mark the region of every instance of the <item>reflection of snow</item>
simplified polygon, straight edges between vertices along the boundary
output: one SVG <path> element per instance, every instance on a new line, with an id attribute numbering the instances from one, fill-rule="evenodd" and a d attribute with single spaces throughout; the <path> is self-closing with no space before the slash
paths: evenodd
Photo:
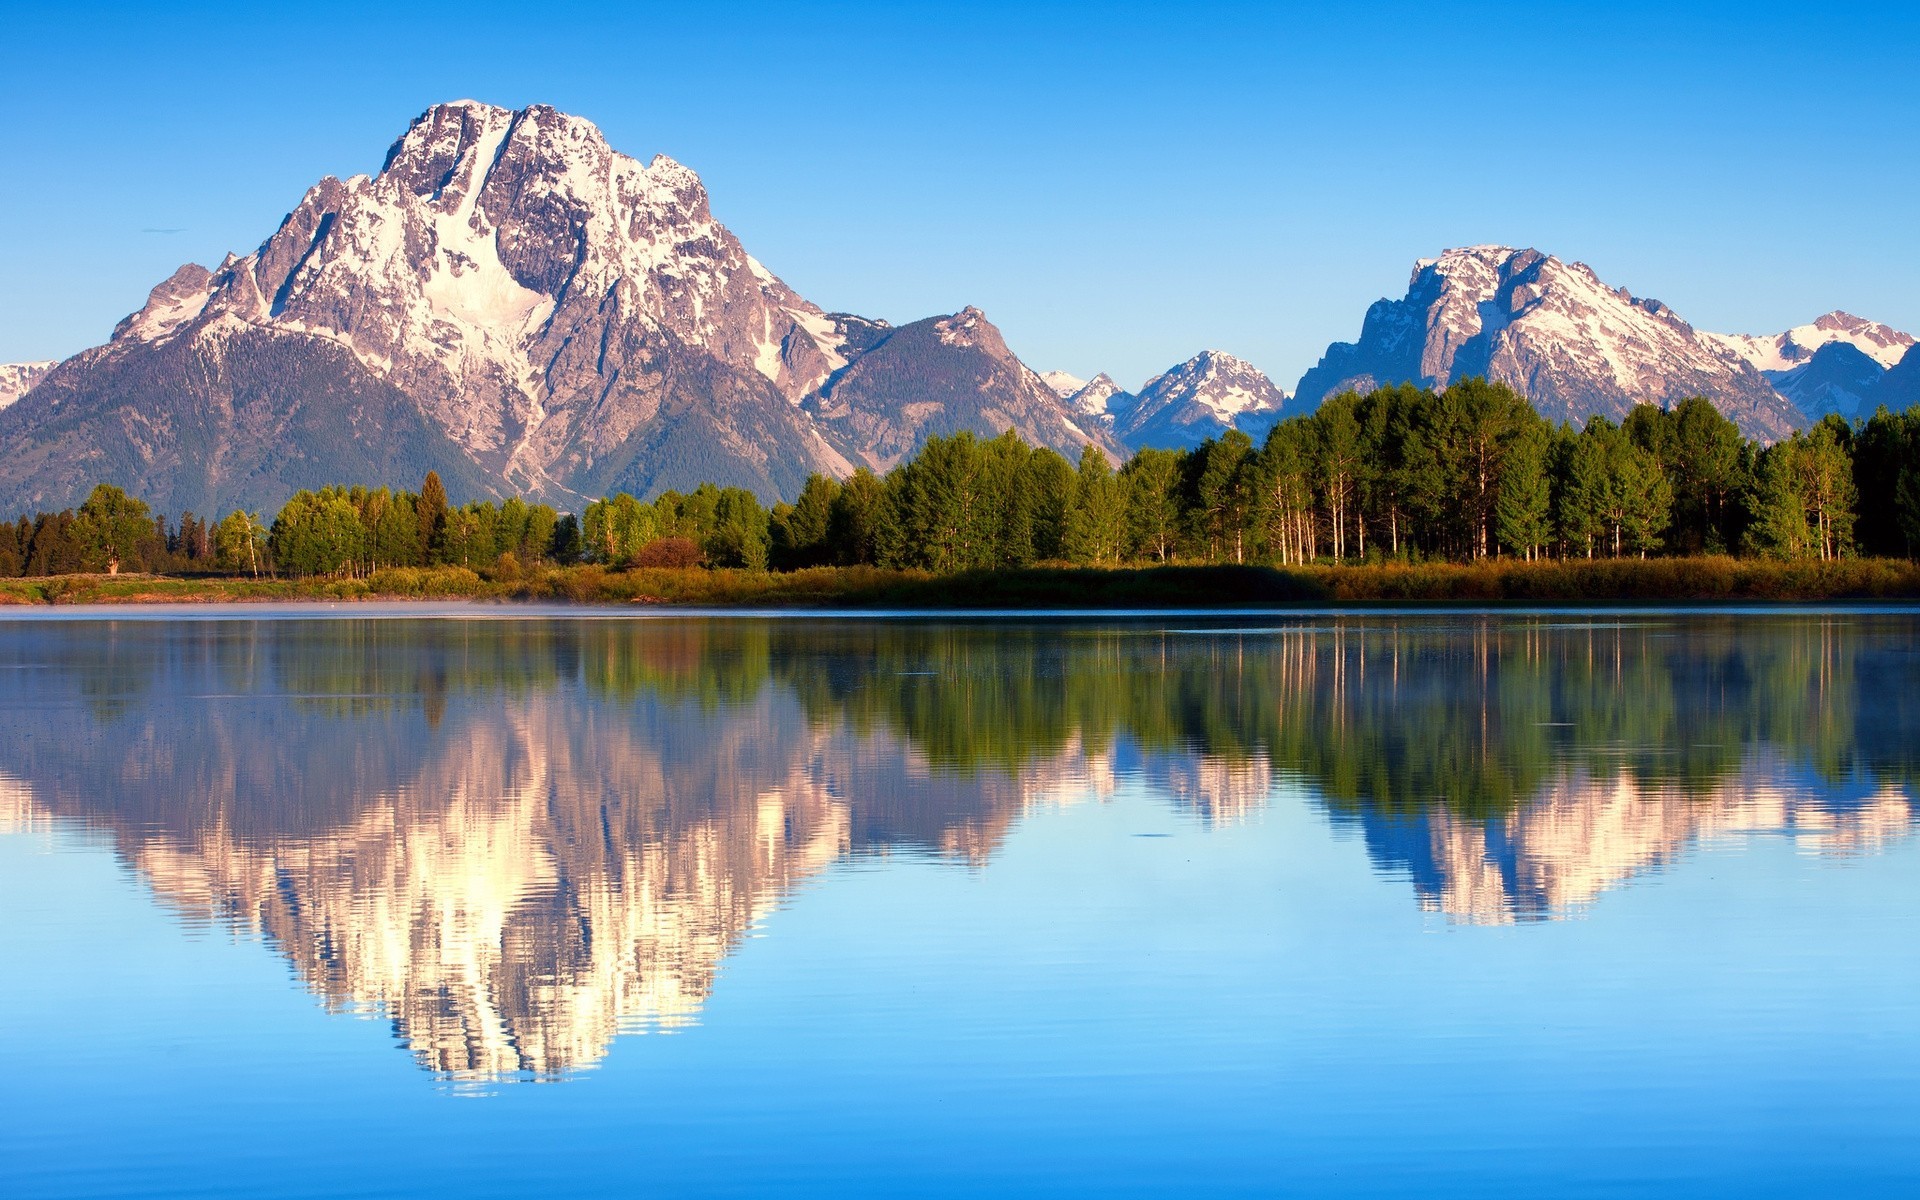
<path id="1" fill-rule="evenodd" d="M 1630 878 L 1670 862 L 1695 844 L 1770 834 L 1790 837 L 1813 854 L 1842 855 L 1873 851 L 1910 832 L 1916 818 L 1912 798 L 1897 786 L 1883 784 L 1861 799 L 1841 806 L 1824 793 L 1804 788 L 1776 764 L 1761 763 L 1731 779 L 1689 791 L 1673 784 L 1642 785 L 1625 772 L 1607 779 L 1576 771 L 1507 818 L 1484 821 L 1466 819 L 1439 808 L 1416 819 L 1428 838 L 1426 864 L 1413 864 L 1423 908 L 1474 923 L 1499 923 L 1560 915 L 1585 907 Z"/>

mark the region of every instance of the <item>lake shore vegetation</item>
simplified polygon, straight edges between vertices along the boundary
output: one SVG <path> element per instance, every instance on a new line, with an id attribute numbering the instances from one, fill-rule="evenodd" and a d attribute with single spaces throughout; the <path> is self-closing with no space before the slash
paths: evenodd
<path id="1" fill-rule="evenodd" d="M 793 502 L 767 506 L 750 491 L 708 483 L 644 500 L 618 493 L 569 514 L 516 496 L 455 505 L 431 472 L 416 492 L 348 485 L 296 492 L 271 518 L 257 512 L 166 517 L 111 484 L 100 484 L 79 508 L 0 522 L 0 603 L 475 597 L 677 604 L 1140 607 L 1371 601 L 1807 600 L 1920 597 L 1920 413 L 1880 413 L 1853 426 L 1833 416 L 1770 446 L 1747 439 L 1705 399 L 1637 408 L 1622 425 L 1597 416 L 1580 429 L 1549 424 L 1509 388 L 1472 379 L 1438 392 L 1404 385 L 1331 398 L 1312 414 L 1278 421 L 1260 441 L 1237 429 L 1185 451 L 1143 449 L 1117 468 L 1090 446 L 1076 463 L 1013 435 L 936 437 L 882 477 L 862 468 L 843 480 L 813 475 Z"/>

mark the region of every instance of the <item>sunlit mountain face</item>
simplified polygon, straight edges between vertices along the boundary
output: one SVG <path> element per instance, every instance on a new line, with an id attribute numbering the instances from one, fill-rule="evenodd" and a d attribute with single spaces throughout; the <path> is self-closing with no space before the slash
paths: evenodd
<path id="1" fill-rule="evenodd" d="M 907 854 L 970 869 L 987 864 L 1033 810 L 1139 792 L 1204 826 L 1261 820 L 1269 805 L 1306 801 L 1335 837 L 1360 837 L 1377 871 L 1404 882 L 1418 907 L 1469 924 L 1575 916 L 1646 873 L 1676 868 L 1702 840 L 1781 836 L 1816 854 L 1866 854 L 1913 831 L 1920 687 L 1910 616 L 1825 618 L 1303 618 L 1246 624 L 954 625 L 910 621 L 600 620 L 86 622 L 0 626 L 0 661 L 15 698 L 0 709 L 0 826 L 77 825 L 97 833 L 182 917 L 264 936 L 329 1008 L 382 1015 L 422 1067 L 453 1080 L 560 1077 L 595 1064 L 620 1032 L 695 1024 L 732 951 L 798 887 L 830 887 L 836 863 Z"/>

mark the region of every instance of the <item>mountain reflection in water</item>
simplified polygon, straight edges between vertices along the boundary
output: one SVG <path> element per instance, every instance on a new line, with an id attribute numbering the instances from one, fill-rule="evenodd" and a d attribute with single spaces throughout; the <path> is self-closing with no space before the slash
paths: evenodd
<path id="1" fill-rule="evenodd" d="M 0 710 L 0 830 L 56 820 L 101 832 L 165 901 L 188 916 L 266 935 L 328 1006 L 383 1012 L 423 1067 L 453 1078 L 550 1077 L 593 1064 L 621 1029 L 683 1026 L 697 1015 L 728 952 L 798 884 L 848 856 L 907 852 L 982 864 L 1025 810 L 1141 788 L 1209 823 L 1245 820 L 1289 783 L 1362 838 L 1377 868 L 1410 879 L 1421 907 L 1472 923 L 1559 917 L 1707 839 L 1776 832 L 1817 853 L 1865 853 L 1912 830 L 1920 672 L 1910 616 L 1744 618 L 1693 615 L 1657 620 L 1380 617 L 1236 627 L 722 620 L 140 622 L 0 625 L 0 660 L 14 695 Z"/>

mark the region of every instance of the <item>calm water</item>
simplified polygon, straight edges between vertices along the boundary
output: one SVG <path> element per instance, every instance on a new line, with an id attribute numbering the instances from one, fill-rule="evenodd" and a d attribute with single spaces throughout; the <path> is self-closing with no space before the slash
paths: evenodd
<path id="1" fill-rule="evenodd" d="M 1083 1194 L 1733 1195 L 1912 1194 L 1920 1185 L 1920 615 L 1886 612 L 1311 616 L 951 623 L 896 619 L 0 620 L 0 1195 Z"/>

